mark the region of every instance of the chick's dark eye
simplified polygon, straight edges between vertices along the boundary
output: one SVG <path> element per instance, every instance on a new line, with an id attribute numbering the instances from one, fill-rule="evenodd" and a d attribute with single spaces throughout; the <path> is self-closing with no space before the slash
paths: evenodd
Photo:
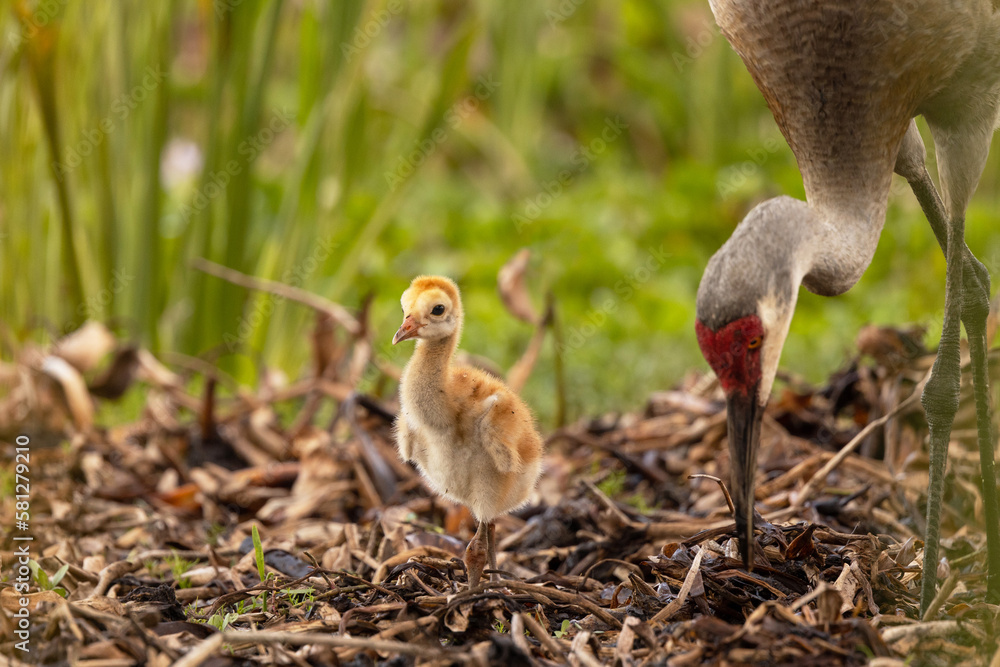
<path id="1" fill-rule="evenodd" d="M 431 314 L 437 316 L 443 315 L 445 311 L 444 305 L 438 304 L 432 309 Z"/>

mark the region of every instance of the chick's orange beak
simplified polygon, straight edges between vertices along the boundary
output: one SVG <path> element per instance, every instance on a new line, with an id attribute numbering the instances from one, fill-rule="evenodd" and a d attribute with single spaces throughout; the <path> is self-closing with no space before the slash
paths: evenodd
<path id="1" fill-rule="evenodd" d="M 392 342 L 393 345 L 405 340 L 411 339 L 417 336 L 419 331 L 424 325 L 417 322 L 412 315 L 407 315 L 402 324 L 393 337 Z"/>

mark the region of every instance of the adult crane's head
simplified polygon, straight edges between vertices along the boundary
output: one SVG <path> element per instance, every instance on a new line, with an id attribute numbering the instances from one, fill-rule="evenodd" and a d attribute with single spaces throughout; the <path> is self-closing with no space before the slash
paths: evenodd
<path id="1" fill-rule="evenodd" d="M 808 258 L 794 257 L 793 244 L 781 241 L 798 237 L 796 228 L 808 213 L 805 203 L 784 196 L 761 203 L 749 213 L 730 238 L 708 263 L 698 291 L 696 333 L 702 353 L 717 376 L 726 396 L 732 487 L 736 512 L 736 521 L 744 563 L 749 569 L 753 560 L 753 513 L 754 477 L 763 416 L 795 306 L 797 291 L 803 276 L 798 267 L 805 266 Z M 780 234 L 785 229 L 791 236 Z"/>

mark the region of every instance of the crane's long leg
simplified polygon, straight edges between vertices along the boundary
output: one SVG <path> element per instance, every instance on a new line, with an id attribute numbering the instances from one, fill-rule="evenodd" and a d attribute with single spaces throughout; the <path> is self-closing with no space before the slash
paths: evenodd
<path id="1" fill-rule="evenodd" d="M 947 268 L 943 332 L 931 376 L 926 385 L 921 400 L 929 427 L 930 437 L 930 456 L 927 522 L 921 600 L 921 609 L 926 610 L 935 595 L 936 576 L 940 536 L 940 520 L 943 486 L 951 429 L 958 406 L 961 372 L 960 357 L 961 309 L 963 261 L 962 244 L 964 221 L 956 220 L 948 228 L 946 257 Z"/>
<path id="2" fill-rule="evenodd" d="M 988 364 L 986 344 L 986 321 L 989 310 L 990 276 L 985 266 L 974 257 L 964 242 L 964 221 L 960 221 L 962 235 L 956 237 L 962 252 L 962 284 L 961 319 L 965 323 L 969 340 L 976 405 L 978 445 L 981 465 L 982 487 L 989 567 L 987 590 L 987 600 L 994 603 L 1000 602 L 1000 512 L 994 464 L 994 442 L 988 381 Z M 919 173 L 908 180 L 943 250 L 947 253 L 950 226 L 941 200 L 926 170 L 921 166 Z M 924 611 L 933 599 L 936 580 L 936 536 L 934 552 L 926 551 L 921 606 Z M 929 493 L 928 511 L 929 529 L 931 509 L 937 513 L 934 522 L 935 530 L 939 530 L 940 495 L 935 498 Z"/>
<path id="3" fill-rule="evenodd" d="M 981 468 L 982 492 L 987 543 L 988 572 L 987 585 L 987 602 L 995 604 L 1000 603 L 1000 507 L 994 461 L 994 444 L 996 440 L 993 434 L 989 387 L 986 330 L 986 322 L 989 310 L 989 298 L 977 299 L 978 294 L 971 294 L 967 286 L 963 294 L 963 318 L 969 338 L 976 406 L 978 444 Z M 985 274 L 985 290 L 989 294 L 989 274 L 981 263 L 972 258 Z M 975 307 L 964 307 L 965 300 L 976 299 Z M 965 312 L 970 311 L 969 317 Z"/>

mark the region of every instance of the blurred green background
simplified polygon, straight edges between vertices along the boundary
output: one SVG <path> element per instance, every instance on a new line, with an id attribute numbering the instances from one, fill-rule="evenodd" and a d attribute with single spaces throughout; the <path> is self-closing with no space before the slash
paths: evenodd
<path id="1" fill-rule="evenodd" d="M 638 407 L 649 392 L 675 384 L 689 369 L 704 369 L 693 334 L 695 295 L 702 269 L 752 204 L 779 193 L 803 196 L 797 167 L 750 77 L 717 29 L 705 0 L 551 0 L 513 5 L 501 1 L 189 0 L 97 2 L 5 0 L 0 15 L 0 259 L 4 358 L 26 339 L 45 341 L 91 317 L 113 322 L 129 337 L 159 350 L 212 355 L 249 385 L 265 363 L 295 377 L 308 369 L 312 314 L 303 307 L 229 285 L 190 268 L 192 259 L 201 256 L 247 273 L 289 282 L 355 308 L 370 293 L 376 351 L 402 365 L 412 350 L 387 344 L 401 319 L 397 297 L 417 273 L 445 273 L 460 282 L 468 309 L 463 347 L 508 366 L 517 359 L 533 331 L 502 310 L 495 289 L 497 269 L 522 246 L 532 249 L 528 283 L 538 305 L 551 289 L 568 346 L 565 356 L 570 416 Z M 860 285 L 834 300 L 802 294 L 783 359 L 785 368 L 818 382 L 851 354 L 861 324 L 924 322 L 937 329 L 943 296 L 944 261 L 908 189 L 897 177 L 881 249 Z M 1000 268 L 1000 238 L 992 231 L 1000 201 L 1000 158 L 995 150 L 968 216 L 968 242 L 995 274 Z M 550 341 L 524 393 L 549 427 L 553 411 L 553 356 Z"/>

